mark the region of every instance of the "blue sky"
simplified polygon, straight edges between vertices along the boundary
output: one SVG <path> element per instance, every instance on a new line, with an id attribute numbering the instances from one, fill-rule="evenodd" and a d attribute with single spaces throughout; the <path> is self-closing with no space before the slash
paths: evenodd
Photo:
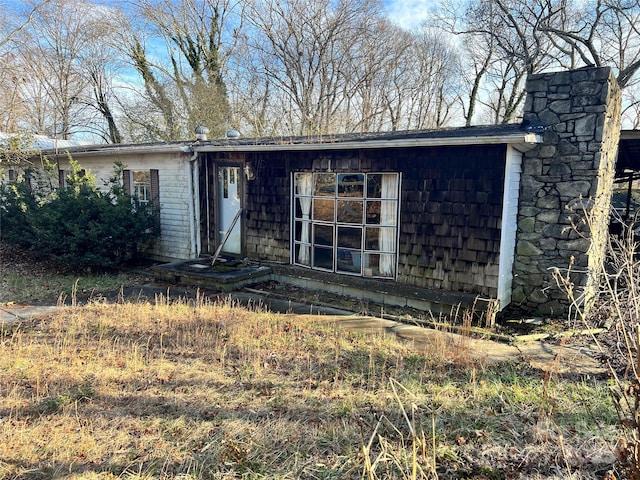
<path id="1" fill-rule="evenodd" d="M 392 22 L 406 29 L 411 29 L 417 27 L 427 18 L 427 14 L 429 7 L 435 3 L 434 0 L 384 0 L 384 4 Z"/>
<path id="2" fill-rule="evenodd" d="M 382 0 L 385 6 L 391 20 L 396 24 L 406 29 L 411 29 L 417 27 L 427 16 L 428 7 L 434 4 L 436 0 Z M 27 3 L 23 0 L 4 0 L 4 3 L 12 9 L 22 10 L 28 8 Z"/>

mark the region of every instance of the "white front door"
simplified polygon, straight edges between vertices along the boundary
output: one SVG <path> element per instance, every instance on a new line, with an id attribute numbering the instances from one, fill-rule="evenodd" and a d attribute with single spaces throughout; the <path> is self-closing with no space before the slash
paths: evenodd
<path id="1" fill-rule="evenodd" d="M 241 171 L 240 167 L 218 167 L 218 192 L 219 218 L 218 241 L 222 243 L 241 206 L 239 184 L 241 180 Z M 221 251 L 226 253 L 241 254 L 241 219 L 238 218 Z"/>

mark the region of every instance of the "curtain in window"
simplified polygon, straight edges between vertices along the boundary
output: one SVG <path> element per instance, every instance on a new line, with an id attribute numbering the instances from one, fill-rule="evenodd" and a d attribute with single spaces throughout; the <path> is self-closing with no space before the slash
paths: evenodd
<path id="1" fill-rule="evenodd" d="M 300 249 L 298 255 L 298 263 L 305 265 L 310 265 L 310 248 L 309 244 L 310 238 L 310 216 L 312 200 L 311 196 L 312 192 L 312 173 L 301 173 L 296 175 L 296 181 L 298 197 L 300 204 L 302 216 L 301 235 L 301 239 Z"/>
<path id="2" fill-rule="evenodd" d="M 382 174 L 381 195 L 383 199 L 381 203 L 381 211 L 380 246 L 381 250 L 387 252 L 395 252 L 395 227 L 397 224 L 397 202 L 389 199 L 398 199 L 398 188 L 397 176 L 393 174 Z M 392 253 L 381 253 L 380 257 L 379 268 L 381 275 L 390 276 L 394 275 L 394 261 L 395 255 Z"/>

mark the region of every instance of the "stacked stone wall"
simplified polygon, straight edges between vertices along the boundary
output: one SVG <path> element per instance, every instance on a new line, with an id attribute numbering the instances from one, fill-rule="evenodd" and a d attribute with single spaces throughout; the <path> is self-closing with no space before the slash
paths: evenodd
<path id="1" fill-rule="evenodd" d="M 512 301 L 529 312 L 558 315 L 565 315 L 569 306 L 566 294 L 557 287 L 553 272 L 571 267 L 572 278 L 579 288 L 575 293 L 584 300 L 588 300 L 597 281 L 596 270 L 603 257 L 609 219 L 609 211 L 620 127 L 620 91 L 610 68 L 586 68 L 567 72 L 531 75 L 528 80 L 524 124 L 544 128 L 544 143 L 524 155 L 521 180 L 516 253 L 514 267 L 514 287 Z"/>

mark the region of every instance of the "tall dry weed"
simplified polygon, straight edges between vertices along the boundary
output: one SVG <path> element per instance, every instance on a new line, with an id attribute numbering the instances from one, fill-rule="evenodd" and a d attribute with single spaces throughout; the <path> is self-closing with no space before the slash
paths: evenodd
<path id="1" fill-rule="evenodd" d="M 640 480 L 640 262 L 638 255 L 640 244 L 637 228 L 637 217 L 626 223 L 622 218 L 616 218 L 622 227 L 620 235 L 610 234 L 607 239 L 606 250 L 601 262 L 591 274 L 598 279 L 596 291 L 588 293 L 594 295 L 594 301 L 587 303 L 586 293 L 575 284 L 573 273 L 576 269 L 571 264 L 565 270 L 555 269 L 554 276 L 558 285 L 567 295 L 572 307 L 570 319 L 578 328 L 582 325 L 589 333 L 611 378 L 611 395 L 616 408 L 623 434 L 615 451 L 628 479 Z M 583 213 L 584 222 L 590 227 L 593 220 L 589 213 Z"/>

